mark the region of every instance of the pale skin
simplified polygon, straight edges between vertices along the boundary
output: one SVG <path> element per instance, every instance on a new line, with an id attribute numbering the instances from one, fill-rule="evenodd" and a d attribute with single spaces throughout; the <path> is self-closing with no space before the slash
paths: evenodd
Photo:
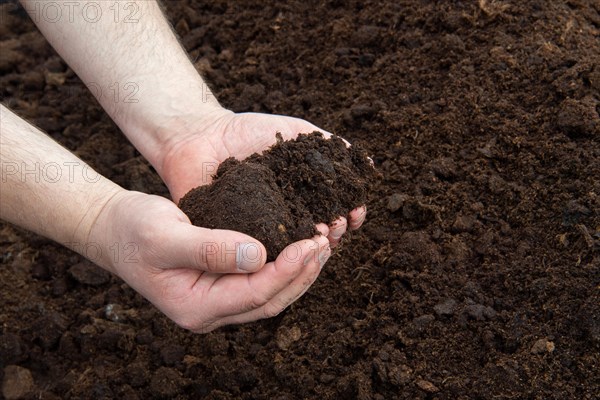
<path id="1" fill-rule="evenodd" d="M 305 292 L 317 278 L 324 264 L 347 229 L 358 229 L 366 217 L 366 208 L 361 206 L 330 224 L 321 223 L 316 226 L 322 234 L 290 245 L 273 262 L 265 263 L 266 253 L 263 245 L 255 239 L 239 232 L 195 227 L 175 203 L 193 187 L 210 182 L 210 174 L 220 162 L 231 156 L 242 159 L 275 143 L 275 133 L 280 131 L 285 139 L 291 139 L 301 132 L 324 131 L 306 121 L 292 117 L 251 113 L 237 114 L 221 107 L 189 60 L 155 1 L 136 1 L 135 23 L 116 20 L 113 2 L 77 2 L 79 9 L 62 1 L 63 18 L 50 20 L 40 13 L 42 1 L 21 1 L 46 38 L 84 82 L 88 84 L 100 103 L 128 138 L 155 168 L 170 190 L 173 200 L 126 190 L 97 174 L 71 153 L 4 107 L 0 109 L 2 178 L 0 196 L 0 218 L 38 233 L 81 252 L 81 244 L 94 243 L 101 251 L 92 261 L 120 277 L 179 325 L 194 332 L 207 332 L 224 325 L 248 322 L 277 315 Z M 31 170 L 35 164 L 45 166 L 55 163 L 63 167 L 60 180 L 49 167 L 38 181 L 8 165 L 28 165 Z M 108 87 L 133 83 L 137 89 L 134 102 L 115 101 Z M 133 242 L 137 247 L 134 263 L 123 257 L 114 257 L 114 243 L 123 246 Z M 88 4 L 101 14 L 85 14 L 80 11 Z M 101 15 L 93 24 L 90 16 Z"/>

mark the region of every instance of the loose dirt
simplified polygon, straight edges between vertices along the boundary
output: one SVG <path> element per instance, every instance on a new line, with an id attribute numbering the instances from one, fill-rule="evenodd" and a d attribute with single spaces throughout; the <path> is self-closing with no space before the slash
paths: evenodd
<path id="1" fill-rule="evenodd" d="M 293 242 L 312 237 L 317 233 L 314 226 L 319 223 L 331 223 L 339 216 L 345 216 L 354 208 L 366 203 L 369 183 L 377 176 L 364 150 L 357 146 L 347 148 L 343 140 L 335 136 L 327 141 L 319 131 L 311 134 L 300 134 L 297 139 L 283 142 L 280 135 L 276 144 L 261 154 L 255 154 L 242 162 L 231 157 L 220 165 L 211 184 L 193 189 L 182 198 L 179 205 L 195 225 L 213 229 L 232 229 L 253 236 L 265 245 L 268 261 L 274 260 L 286 246 Z"/>
<path id="2" fill-rule="evenodd" d="M 369 193 L 369 215 L 362 229 L 348 237 L 305 296 L 276 318 L 248 325 L 225 328 L 203 336 L 182 331 L 116 277 L 96 279 L 79 256 L 51 242 L 3 223 L 0 229 L 0 378 L 13 385 L 15 376 L 24 376 L 31 398 L 144 399 L 148 398 L 267 399 L 595 399 L 600 391 L 600 173 L 599 92 L 600 16 L 597 1 L 331 1 L 327 2 L 233 1 L 197 2 L 166 2 L 167 13 L 196 67 L 207 77 L 220 101 L 232 110 L 280 113 L 304 118 L 365 148 L 383 177 Z M 25 15 L 4 3 L 0 28 L 0 90 L 2 101 L 33 122 L 107 176 L 129 189 L 169 195 L 154 171 L 126 141 L 71 70 L 55 54 Z"/>

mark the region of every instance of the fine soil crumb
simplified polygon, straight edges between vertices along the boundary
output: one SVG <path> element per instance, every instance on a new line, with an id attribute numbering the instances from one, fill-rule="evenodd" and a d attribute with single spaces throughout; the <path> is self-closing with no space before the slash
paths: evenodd
<path id="1" fill-rule="evenodd" d="M 278 134 L 276 144 L 261 154 L 254 154 L 242 162 L 230 157 L 220 165 L 211 184 L 193 189 L 181 199 L 179 206 L 188 216 L 193 224 L 212 229 L 227 229 L 239 231 L 255 237 L 265 245 L 267 252 L 267 260 L 272 261 L 289 243 L 314 236 L 316 232 L 314 225 L 321 222 L 329 223 L 341 215 L 345 215 L 354 208 L 365 203 L 369 179 L 373 177 L 375 173 L 364 150 L 357 146 L 347 147 L 341 138 L 335 136 L 326 140 L 319 131 L 308 134 L 300 134 L 295 140 L 283 141 Z"/>
<path id="2" fill-rule="evenodd" d="M 4 377 L 2 383 L 2 393 L 4 398 L 8 400 L 15 400 L 23 398 L 29 393 L 31 392 L 34 387 L 34 382 L 31 373 L 28 369 L 14 365 L 9 365 L 4 370 Z"/>

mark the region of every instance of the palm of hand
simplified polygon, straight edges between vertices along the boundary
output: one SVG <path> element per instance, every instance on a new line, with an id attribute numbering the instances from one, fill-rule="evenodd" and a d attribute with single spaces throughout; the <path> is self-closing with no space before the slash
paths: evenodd
<path id="1" fill-rule="evenodd" d="M 200 128 L 192 135 L 180 139 L 171 147 L 163 164 L 164 177 L 173 197 L 176 203 L 188 191 L 197 186 L 209 183 L 219 164 L 229 157 L 233 157 L 241 160 L 256 152 L 261 152 L 265 150 L 276 142 L 276 133 L 280 132 L 285 141 L 294 138 L 300 133 L 309 133 L 320 129 L 314 125 L 304 120 L 285 116 L 251 113 L 236 114 L 227 112 L 212 122 Z"/>

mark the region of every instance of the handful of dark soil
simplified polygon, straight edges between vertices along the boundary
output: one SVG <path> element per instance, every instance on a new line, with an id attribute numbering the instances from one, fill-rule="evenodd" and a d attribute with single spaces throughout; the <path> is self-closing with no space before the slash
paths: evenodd
<path id="1" fill-rule="evenodd" d="M 231 157 L 220 165 L 211 184 L 194 188 L 181 199 L 179 206 L 188 216 L 194 225 L 214 229 L 226 229 L 239 231 L 252 236 L 264 244 L 267 250 L 267 260 L 272 261 L 289 243 L 314 236 L 316 223 L 329 223 L 360 205 L 365 204 L 369 185 L 376 174 L 365 151 L 358 146 L 347 148 L 343 140 L 336 136 L 326 140 L 319 131 L 308 134 L 300 134 L 295 140 L 283 141 L 278 133 L 277 143 L 261 154 L 254 154 L 241 162 Z"/>

